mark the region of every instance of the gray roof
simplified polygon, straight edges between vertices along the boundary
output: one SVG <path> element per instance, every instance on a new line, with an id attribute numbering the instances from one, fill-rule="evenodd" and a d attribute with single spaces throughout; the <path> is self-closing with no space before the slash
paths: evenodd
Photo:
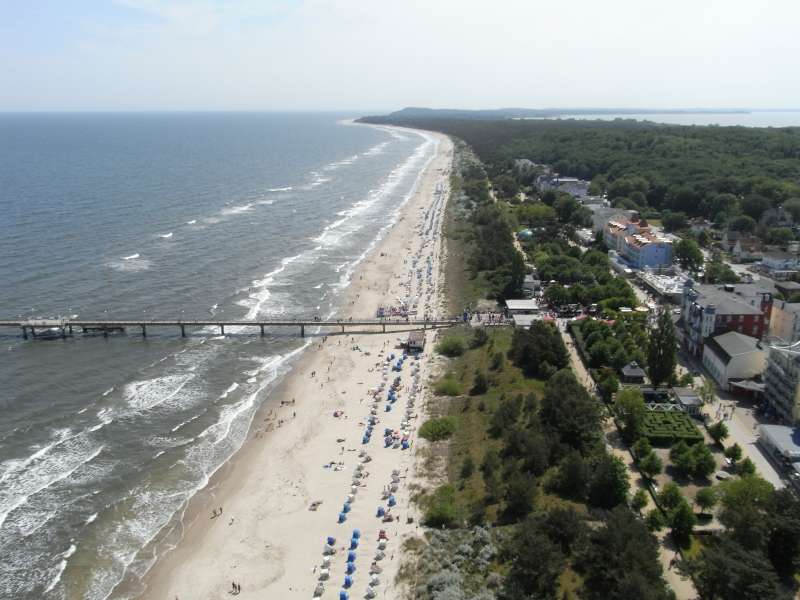
<path id="1" fill-rule="evenodd" d="M 681 404 L 685 406 L 697 406 L 702 405 L 702 401 L 695 390 L 691 388 L 673 388 L 672 390 L 679 402 Z"/>
<path id="2" fill-rule="evenodd" d="M 632 362 L 626 365 L 622 368 L 622 372 L 624 376 L 629 377 L 644 377 L 646 374 L 644 370 L 640 367 L 636 361 L 632 361 Z"/>
<path id="3" fill-rule="evenodd" d="M 795 460 L 800 459 L 800 429 L 777 425 L 760 425 L 759 429 L 762 437 L 764 437 L 785 457 L 791 460 Z"/>
<path id="4" fill-rule="evenodd" d="M 704 285 L 694 285 L 693 289 L 699 294 L 695 302 L 700 305 L 706 306 L 713 304 L 716 309 L 716 314 L 731 314 L 742 315 L 751 314 L 756 315 L 761 314 L 760 299 L 760 294 L 771 294 L 769 290 L 754 284 L 735 284 L 732 291 L 726 290 L 724 286 Z M 750 304 L 751 299 L 755 305 Z"/>
<path id="5" fill-rule="evenodd" d="M 800 283 L 792 281 L 786 281 L 782 282 L 776 282 L 776 287 L 789 291 L 795 291 L 800 290 Z"/>
<path id="6" fill-rule="evenodd" d="M 733 357 L 761 350 L 758 345 L 759 341 L 755 338 L 733 331 L 709 339 L 706 343 L 706 347 L 710 350 L 712 350 L 726 365 Z"/>

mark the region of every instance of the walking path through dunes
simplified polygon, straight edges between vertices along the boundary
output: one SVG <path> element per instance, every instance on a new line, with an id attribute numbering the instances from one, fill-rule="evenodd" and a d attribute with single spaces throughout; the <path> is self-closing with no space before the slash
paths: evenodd
<path id="1" fill-rule="evenodd" d="M 370 589 L 381 598 L 388 592 L 400 559 L 398 538 L 418 525 L 409 522 L 408 478 L 413 477 L 413 450 L 429 365 L 427 355 L 435 333 L 426 332 L 426 352 L 419 358 L 402 359 L 405 336 L 394 333 L 316 338 L 252 424 L 248 440 L 226 470 L 187 508 L 184 533 L 176 548 L 159 560 L 147 578 L 144 598 L 217 599 L 241 585 L 240 598 L 310 598 L 321 588 L 323 598 L 337 598 L 346 584 L 351 597 L 363 597 Z M 443 136 L 438 136 L 438 152 L 419 180 L 415 192 L 401 210 L 397 222 L 355 270 L 341 317 L 374 313 L 378 307 L 406 303 L 417 319 L 443 317 L 440 276 L 442 215 L 447 198 L 453 144 Z M 379 507 L 393 517 L 389 522 L 377 517 Z M 211 517 L 221 506 L 222 516 Z M 377 540 L 382 529 L 387 540 Z"/>

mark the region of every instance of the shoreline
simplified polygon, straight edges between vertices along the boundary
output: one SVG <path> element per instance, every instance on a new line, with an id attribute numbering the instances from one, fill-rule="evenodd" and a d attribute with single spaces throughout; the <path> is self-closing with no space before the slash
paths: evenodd
<path id="1" fill-rule="evenodd" d="M 233 580 L 242 585 L 242 597 L 262 597 L 265 591 L 282 598 L 311 596 L 318 582 L 312 570 L 320 564 L 325 537 L 335 535 L 341 543 L 352 527 L 336 524 L 337 506 L 345 499 L 356 462 L 353 451 L 360 450 L 364 413 L 367 406 L 366 390 L 379 384 L 377 355 L 398 343 L 398 333 L 315 336 L 295 360 L 254 416 L 244 443 L 210 478 L 208 484 L 189 501 L 176 523 L 157 545 L 172 548 L 157 558 L 142 580 L 142 598 L 213 598 L 230 591 Z M 445 135 L 424 132 L 438 142 L 434 154 L 420 171 L 408 200 L 398 208 L 396 215 L 352 267 L 349 285 L 343 290 L 339 313 L 345 318 L 357 313 L 371 312 L 417 285 L 423 292 L 419 274 L 411 281 L 408 253 L 415 245 L 428 256 L 428 282 L 442 279 L 441 232 L 446 194 L 435 202 L 437 184 L 448 188 L 453 152 L 452 143 Z M 378 434 L 366 447 L 374 460 L 367 465 L 375 478 L 380 470 L 390 475 L 400 461 L 408 472 L 412 452 L 383 448 Z M 374 511 L 381 498 L 366 498 L 380 492 L 371 480 L 353 505 L 353 527 L 360 525 L 365 534 L 375 524 Z M 424 292 L 428 315 L 441 314 L 443 300 L 439 284 Z M 391 584 L 399 562 L 392 552 L 382 564 L 381 593 Z M 332 589 L 341 587 L 344 574 L 343 569 L 332 569 L 325 597 L 333 597 Z M 368 579 L 366 558 L 362 559 L 352 592 L 355 596 Z M 330 460 L 346 463 L 341 472 L 325 472 L 321 465 Z M 317 512 L 307 510 L 312 500 L 323 500 Z M 346 417 L 337 419 L 331 416 L 334 409 L 342 409 Z M 222 506 L 223 516 L 211 519 L 211 511 Z M 425 227 L 434 234 L 433 244 L 426 242 Z M 409 511 L 398 490 L 398 507 Z M 411 423 L 412 437 L 422 420 Z M 430 331 L 426 336 L 430 345 L 436 333 Z M 310 374 L 325 373 L 325 381 Z M 388 526 L 400 533 L 395 522 Z M 275 436 L 274 429 L 286 430 Z M 341 552 L 333 559 L 344 559 Z"/>

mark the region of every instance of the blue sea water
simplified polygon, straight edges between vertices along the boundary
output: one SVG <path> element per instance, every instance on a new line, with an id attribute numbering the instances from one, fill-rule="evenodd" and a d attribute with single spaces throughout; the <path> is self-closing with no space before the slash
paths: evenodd
<path id="1" fill-rule="evenodd" d="M 72 114 L 0 115 L 0 318 L 27 317 L 249 318 L 330 315 L 357 262 L 390 224 L 436 147 L 426 134 L 352 124 L 341 114 Z M 275 334 L 264 338 L 235 331 L 225 337 L 208 332 L 183 339 L 173 330 L 105 337 L 75 336 L 64 340 L 24 342 L 14 330 L 0 333 L 0 598 L 33 599 L 122 597 L 136 592 L 136 582 L 153 562 L 158 545 L 187 501 L 242 444 L 254 414 L 303 347 L 302 340 Z"/>

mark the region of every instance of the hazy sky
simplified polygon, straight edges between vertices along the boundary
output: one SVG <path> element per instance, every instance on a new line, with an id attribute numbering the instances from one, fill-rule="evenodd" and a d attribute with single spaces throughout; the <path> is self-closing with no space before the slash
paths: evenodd
<path id="1" fill-rule="evenodd" d="M 409 105 L 474 108 L 503 107 L 800 107 L 800 0 L 497 0 L 482 2 L 467 0 L 0 0 L 0 110 L 72 110 L 317 109 L 390 110 Z"/>

